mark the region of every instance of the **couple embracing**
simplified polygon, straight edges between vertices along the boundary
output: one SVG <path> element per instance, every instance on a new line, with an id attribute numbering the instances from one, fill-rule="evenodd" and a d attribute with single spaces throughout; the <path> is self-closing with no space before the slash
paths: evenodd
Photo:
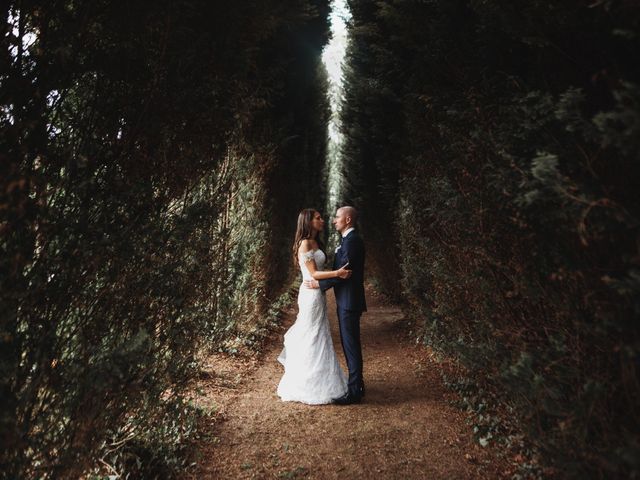
<path id="1" fill-rule="evenodd" d="M 303 282 L 299 289 L 298 302 L 299 311 L 295 322 L 284 336 L 284 347 L 278 359 L 283 364 L 285 372 L 278 386 L 277 393 L 283 401 L 296 401 L 308 404 L 327 404 L 348 405 L 360 402 L 365 393 L 360 335 L 360 316 L 366 309 L 363 283 L 365 254 L 364 243 L 354 228 L 357 220 L 357 212 L 352 206 L 338 208 L 333 223 L 336 229 L 341 235 L 341 244 L 336 250 L 332 270 L 323 270 L 326 258 L 320 235 L 324 228 L 324 221 L 320 213 L 312 209 L 302 210 L 299 215 L 292 256 L 302 272 Z M 325 292 L 332 287 L 335 291 L 341 340 L 349 372 L 348 379 L 341 369 L 333 345 L 328 318 Z"/>

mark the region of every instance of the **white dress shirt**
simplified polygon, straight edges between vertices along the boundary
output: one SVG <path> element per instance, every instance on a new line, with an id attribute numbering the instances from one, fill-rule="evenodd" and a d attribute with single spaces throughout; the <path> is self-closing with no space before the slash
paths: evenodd
<path id="1" fill-rule="evenodd" d="M 348 228 L 346 231 L 345 230 L 342 234 L 343 239 L 344 238 L 352 231 L 356 229 L 353 227 Z"/>

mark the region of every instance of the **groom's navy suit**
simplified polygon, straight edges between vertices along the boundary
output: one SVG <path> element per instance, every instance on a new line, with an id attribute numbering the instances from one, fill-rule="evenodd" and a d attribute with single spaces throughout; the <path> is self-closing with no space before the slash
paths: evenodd
<path id="1" fill-rule="evenodd" d="M 360 337 L 360 319 L 362 312 L 366 310 L 366 305 L 364 291 L 364 271 L 365 253 L 364 242 L 354 229 L 344 237 L 334 257 L 333 269 L 337 270 L 349 261 L 348 269 L 352 270 L 352 275 L 349 279 L 333 278 L 319 281 L 320 288 L 325 291 L 333 287 L 336 299 L 342 345 L 346 358 L 349 371 L 348 389 L 349 393 L 357 397 L 361 396 L 363 384 L 363 366 Z"/>

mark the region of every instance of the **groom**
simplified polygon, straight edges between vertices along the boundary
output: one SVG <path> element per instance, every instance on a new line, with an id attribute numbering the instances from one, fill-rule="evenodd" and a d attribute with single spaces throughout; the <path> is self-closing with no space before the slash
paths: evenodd
<path id="1" fill-rule="evenodd" d="M 348 263 L 348 268 L 352 270 L 352 275 L 349 279 L 334 278 L 318 281 L 314 280 L 305 282 L 306 286 L 312 288 L 320 288 L 325 291 L 333 287 L 336 299 L 341 338 L 343 348 L 349 370 L 348 391 L 344 396 L 333 400 L 336 405 L 346 405 L 360 402 L 365 393 L 363 378 L 363 364 L 360 337 L 360 319 L 362 312 L 366 311 L 366 307 L 364 291 L 364 273 L 365 251 L 363 240 L 354 229 L 358 215 L 356 209 L 350 206 L 344 206 L 337 210 L 333 223 L 336 229 L 342 237 L 340 246 L 336 250 L 333 263 L 334 270 Z"/>

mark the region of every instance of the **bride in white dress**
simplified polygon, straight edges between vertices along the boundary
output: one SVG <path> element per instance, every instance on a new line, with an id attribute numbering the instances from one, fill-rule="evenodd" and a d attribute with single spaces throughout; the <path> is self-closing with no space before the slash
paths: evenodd
<path id="1" fill-rule="evenodd" d="M 276 391 L 283 401 L 296 401 L 312 405 L 331 403 L 333 399 L 343 396 L 347 391 L 347 379 L 340 366 L 334 349 L 328 319 L 325 293 L 318 289 L 305 288 L 301 283 L 298 296 L 299 311 L 295 322 L 284 335 L 284 347 L 277 361 L 283 364 L 285 371 Z M 311 208 L 300 211 L 293 249 L 293 255 L 302 273 L 303 280 L 334 278 L 334 277 L 349 278 L 351 271 L 346 269 L 346 264 L 338 270 L 322 271 L 326 258 L 318 234 L 324 229 L 324 221 L 319 213 Z"/>

